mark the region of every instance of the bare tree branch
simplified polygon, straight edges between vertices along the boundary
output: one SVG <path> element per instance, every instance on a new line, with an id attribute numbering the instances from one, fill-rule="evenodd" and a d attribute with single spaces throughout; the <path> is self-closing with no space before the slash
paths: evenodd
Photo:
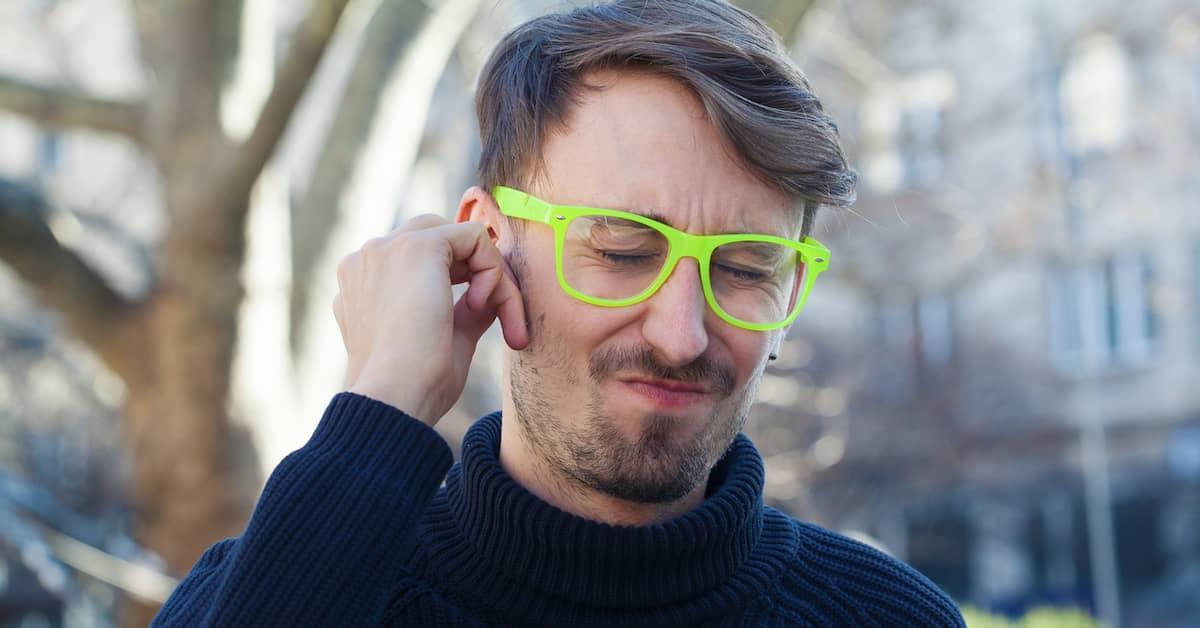
<path id="1" fill-rule="evenodd" d="M 153 249 L 138 239 L 110 216 L 75 211 L 73 215 L 88 232 L 98 238 L 106 239 L 119 247 L 125 252 L 125 256 L 138 274 L 138 280 L 146 292 L 153 290 L 158 280 L 156 262 Z"/>
<path id="2" fill-rule="evenodd" d="M 117 329 L 137 305 L 128 301 L 112 289 L 104 278 L 72 249 L 62 242 L 70 231 L 62 226 L 56 230 L 52 225 L 53 210 L 42 194 L 30 185 L 0 180 L 0 260 L 8 264 L 29 284 L 44 303 L 59 312 L 73 332 L 82 340 L 95 348 L 102 358 L 109 359 L 106 351 L 121 334 Z M 109 363 L 121 373 L 121 365 Z"/>
<path id="3" fill-rule="evenodd" d="M 143 127 L 144 109 L 140 103 L 100 99 L 71 91 L 38 85 L 8 77 L 0 77 L 0 107 L 28 117 L 42 125 L 66 128 L 86 128 L 121 134 L 139 143 L 144 142 L 144 131 Z"/>
<path id="4" fill-rule="evenodd" d="M 293 349 L 298 348 L 308 314 L 312 275 L 327 246 L 332 229 L 340 218 L 339 205 L 343 193 L 358 165 L 380 102 L 380 97 L 389 74 L 425 22 L 429 9 L 426 3 L 415 0 L 398 0 L 380 3 L 367 24 L 361 45 L 310 177 L 307 191 L 291 214 L 292 242 L 291 341 Z"/>
<path id="5" fill-rule="evenodd" d="M 223 83 L 228 83 L 234 73 L 239 58 L 242 54 L 246 43 L 242 41 L 243 33 L 242 28 L 244 16 L 244 6 L 247 0 L 205 0 L 217 14 L 214 26 L 215 49 L 220 51 L 221 59 L 220 69 Z"/>
<path id="6" fill-rule="evenodd" d="M 314 0 L 310 11 L 293 36 L 290 44 L 287 58 L 278 71 L 271 91 L 263 107 L 253 131 L 238 149 L 232 164 L 216 187 L 224 192 L 227 199 L 245 199 L 282 136 L 303 93 L 310 81 L 326 49 L 341 16 L 349 0 Z M 246 203 L 234 203 L 244 211 Z"/>
<path id="7" fill-rule="evenodd" d="M 224 13 L 227 3 L 208 0 L 130 0 L 131 15 L 138 37 L 138 47 L 153 98 L 148 102 L 145 121 L 147 145 L 167 179 L 176 171 L 187 172 L 197 188 L 207 188 L 210 181 L 205 161 L 213 156 L 226 154 L 229 144 L 220 129 L 220 93 L 223 75 L 222 57 L 217 48 L 220 44 L 219 25 L 225 23 Z M 169 208 L 176 203 L 168 199 Z"/>

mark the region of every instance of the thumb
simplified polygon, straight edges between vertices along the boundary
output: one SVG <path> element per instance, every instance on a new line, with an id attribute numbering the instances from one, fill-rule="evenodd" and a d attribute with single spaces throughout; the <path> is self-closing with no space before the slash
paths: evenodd
<path id="1" fill-rule="evenodd" d="M 453 311 L 453 323 L 454 335 L 453 344 L 454 360 L 456 364 L 469 364 L 475 352 L 478 342 L 482 336 L 497 318 L 497 311 L 494 305 L 486 304 L 478 311 L 473 310 L 468 304 L 467 294 L 455 303 Z"/>

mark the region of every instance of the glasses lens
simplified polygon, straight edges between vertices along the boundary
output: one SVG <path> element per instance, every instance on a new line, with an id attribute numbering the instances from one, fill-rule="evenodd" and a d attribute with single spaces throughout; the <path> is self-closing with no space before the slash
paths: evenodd
<path id="1" fill-rule="evenodd" d="M 669 246 L 666 237 L 656 229 L 635 221 L 607 216 L 584 216 L 575 218 L 569 223 L 564 240 L 562 259 L 564 277 L 570 286 L 586 296 L 599 299 L 619 300 L 636 296 L 648 288 L 659 275 L 668 256 Z"/>
<path id="2" fill-rule="evenodd" d="M 710 267 L 712 290 L 717 303 L 729 315 L 742 321 L 755 324 L 772 324 L 784 321 L 793 310 L 802 280 L 801 265 L 798 251 L 790 246 L 766 242 L 746 241 L 722 245 L 713 252 Z"/>

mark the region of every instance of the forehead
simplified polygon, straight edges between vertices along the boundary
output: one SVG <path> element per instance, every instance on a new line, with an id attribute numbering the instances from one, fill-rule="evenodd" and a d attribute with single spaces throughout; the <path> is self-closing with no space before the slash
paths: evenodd
<path id="1" fill-rule="evenodd" d="M 676 81 L 645 72 L 605 71 L 588 74 L 584 82 L 591 87 L 582 90 L 563 127 L 551 134 L 542 147 L 543 172 L 530 188 L 536 194 L 556 203 L 615 208 L 643 214 L 692 233 L 758 232 L 793 236 L 799 233 L 801 212 L 795 201 L 749 172 L 739 161 L 734 150 L 710 121 L 698 96 Z"/>

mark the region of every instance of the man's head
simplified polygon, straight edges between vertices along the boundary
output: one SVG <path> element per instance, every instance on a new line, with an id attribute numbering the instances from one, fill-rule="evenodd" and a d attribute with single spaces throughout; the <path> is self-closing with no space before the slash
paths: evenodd
<path id="1" fill-rule="evenodd" d="M 482 147 L 477 179 L 485 191 L 499 184 L 522 188 L 536 180 L 545 164 L 541 149 L 547 136 L 563 129 L 574 105 L 590 90 L 586 76 L 599 69 L 640 70 L 676 80 L 697 95 L 705 113 L 743 166 L 767 185 L 790 197 L 805 214 L 804 234 L 808 234 L 819 205 L 847 206 L 854 201 L 855 175 L 847 164 L 838 141 L 837 129 L 775 33 L 754 16 L 722 0 L 620 0 L 537 18 L 516 28 L 499 43 L 481 75 L 476 100 Z"/>
<path id="2" fill-rule="evenodd" d="M 519 280 L 531 323 L 532 346 L 508 359 L 506 411 L 514 411 L 521 441 L 541 466 L 573 485 L 629 501 L 655 503 L 678 501 L 696 490 L 742 426 L 769 353 L 781 341 L 783 330 L 764 332 L 738 328 L 720 319 L 707 305 L 695 259 L 683 259 L 654 296 L 628 308 L 603 308 L 564 294 L 556 279 L 554 234 L 546 225 L 504 219 L 487 191 L 498 185 L 520 188 L 553 203 L 610 208 L 659 217 L 673 227 L 693 234 L 760 233 L 796 239 L 809 232 L 818 205 L 847 205 L 853 200 L 854 174 L 847 166 L 833 125 L 775 35 L 756 18 L 720 0 L 624 0 L 538 18 L 516 29 L 501 42 L 481 75 L 477 104 L 483 148 L 479 172 L 480 186 L 466 193 L 460 215 L 486 221 Z"/>

